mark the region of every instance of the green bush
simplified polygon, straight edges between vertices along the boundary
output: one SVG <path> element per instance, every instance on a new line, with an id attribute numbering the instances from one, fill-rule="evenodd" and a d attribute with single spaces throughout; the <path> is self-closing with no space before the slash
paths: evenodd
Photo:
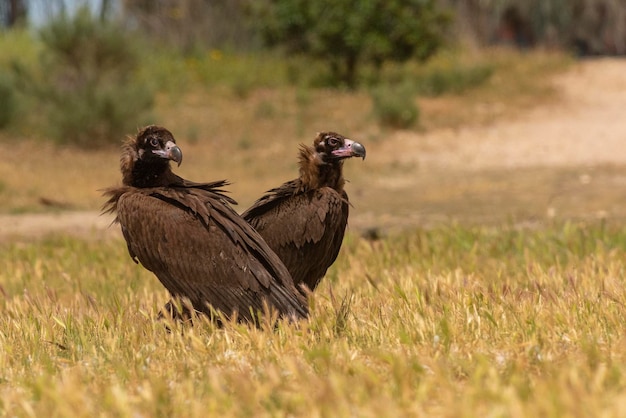
<path id="1" fill-rule="evenodd" d="M 415 125 L 419 119 L 419 109 L 415 101 L 415 95 L 414 90 L 411 85 L 405 84 L 393 86 L 380 86 L 371 90 L 370 92 L 373 104 L 373 111 L 375 116 L 381 125 L 387 127 L 401 129 L 409 128 Z"/>
<path id="2" fill-rule="evenodd" d="M 414 60 L 401 64 L 386 65 L 379 74 L 364 72 L 363 80 L 370 86 L 374 87 L 383 81 L 385 84 L 395 86 L 404 85 L 404 88 L 412 89 L 413 93 L 422 96 L 439 96 L 445 94 L 460 94 L 469 89 L 483 85 L 490 80 L 499 64 L 492 59 L 478 59 L 474 56 L 465 56 L 460 50 L 447 50 L 437 54 L 424 64 Z"/>
<path id="3" fill-rule="evenodd" d="M 17 104 L 14 83 L 11 77 L 6 72 L 0 72 L 0 97 L 2 98 L 0 101 L 0 129 L 7 127 L 16 113 Z"/>
<path id="4" fill-rule="evenodd" d="M 493 66 L 485 65 L 479 65 L 477 66 L 467 67 L 457 66 L 446 69 L 437 69 L 430 70 L 418 76 L 416 82 L 416 89 L 419 94 L 429 96 L 438 96 L 447 93 L 452 93 L 459 94 L 470 88 L 478 86 L 489 80 L 494 70 Z"/>
<path id="5" fill-rule="evenodd" d="M 266 0 L 255 2 L 254 10 L 262 33 L 268 44 L 282 46 L 292 53 L 303 54 L 324 60 L 327 64 L 335 84 L 356 88 L 360 69 L 363 64 L 379 68 L 387 61 L 404 61 L 413 58 L 423 61 L 432 56 L 443 44 L 446 30 L 450 21 L 450 15 L 442 11 L 435 0 Z"/>
<path id="6" fill-rule="evenodd" d="M 84 146 L 97 146 L 109 143 L 117 143 L 124 134 L 143 124 L 154 101 L 154 93 L 151 87 L 139 77 L 140 56 L 139 43 L 129 34 L 113 23 L 102 22 L 93 17 L 87 9 L 82 9 L 71 17 L 62 15 L 54 19 L 39 32 L 44 47 L 39 64 L 41 68 L 31 72 L 23 68 L 17 73 L 22 79 L 25 92 L 37 98 L 42 105 L 47 124 L 45 131 L 60 143 L 68 143 Z"/>

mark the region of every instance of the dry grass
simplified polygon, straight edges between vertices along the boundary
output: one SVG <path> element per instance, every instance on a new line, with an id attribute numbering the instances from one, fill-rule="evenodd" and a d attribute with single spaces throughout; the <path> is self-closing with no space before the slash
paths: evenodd
<path id="1" fill-rule="evenodd" d="M 540 230 L 519 230 L 508 227 L 490 228 L 442 227 L 427 231 L 418 230 L 372 242 L 349 234 L 339 259 L 316 294 L 310 319 L 296 326 L 281 325 L 276 331 L 257 330 L 233 324 L 220 331 L 208 323 L 167 333 L 163 324 L 153 319 L 167 296 L 154 277 L 132 263 L 121 240 L 81 241 L 61 237 L 29 244 L 7 244 L 2 247 L 0 281 L 4 295 L 1 306 L 0 409 L 11 416 L 255 416 L 559 416 L 620 416 L 626 400 L 624 253 L 626 230 L 603 224 L 567 224 L 548 226 Z"/>
<path id="2" fill-rule="evenodd" d="M 129 259 L 123 240 L 59 236 L 27 242 L 0 242 L 0 348 L 0 415 L 25 417 L 158 416 L 373 416 L 511 417 L 620 416 L 626 404 L 626 355 L 624 265 L 626 230 L 609 222 L 545 224 L 546 213 L 569 218 L 619 218 L 625 210 L 615 204 L 615 188 L 623 185 L 619 167 L 493 169 L 469 173 L 461 168 L 427 170 L 396 157 L 406 151 L 391 147 L 371 117 L 368 94 L 276 88 L 254 90 L 243 99 L 227 88 L 215 86 L 178 97 L 159 99 L 160 123 L 173 130 L 186 156 L 178 173 L 195 180 L 230 178 L 234 197 L 245 207 L 264 190 L 294 176 L 297 143 L 310 141 L 316 131 L 330 129 L 348 134 L 368 146 L 368 160 L 347 162 L 348 191 L 355 205 L 343 249 L 312 302 L 311 318 L 295 326 L 282 324 L 275 330 L 257 330 L 236 324 L 219 330 L 208 323 L 168 331 L 154 318 L 168 296 L 156 279 Z M 0 161 L 0 210 L 4 212 L 47 211 L 40 198 L 80 209 L 97 209 L 103 201 L 97 189 L 119 182 L 118 149 L 92 151 L 53 147 L 31 139 L 5 137 L 2 142 L 9 157 Z M 512 118 L 535 103 L 560 99 L 550 87 L 549 77 L 562 69 L 563 59 L 537 53 L 524 57 L 502 54 L 491 83 L 463 95 L 420 100 L 424 130 L 491 123 L 495 118 Z M 434 224 L 430 229 L 410 229 L 369 242 L 356 232 L 362 228 Z M 492 223 L 494 227 L 457 226 L 455 219 Z M 515 226 L 517 220 L 534 221 L 530 230 Z"/>

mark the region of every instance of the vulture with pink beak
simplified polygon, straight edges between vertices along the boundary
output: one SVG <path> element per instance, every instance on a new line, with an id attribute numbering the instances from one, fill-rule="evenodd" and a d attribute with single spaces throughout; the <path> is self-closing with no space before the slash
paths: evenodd
<path id="1" fill-rule="evenodd" d="M 316 288 L 324 276 L 327 270 L 337 258 L 342 242 L 347 223 L 349 211 L 348 197 L 344 189 L 345 182 L 342 172 L 344 160 L 353 157 L 360 157 L 365 159 L 366 151 L 363 145 L 334 132 L 322 132 L 317 135 L 312 146 L 301 145 L 299 156 L 300 177 L 270 190 L 248 209 L 242 215 L 260 234 L 281 259 L 288 269 L 296 286 L 303 294 Z"/>

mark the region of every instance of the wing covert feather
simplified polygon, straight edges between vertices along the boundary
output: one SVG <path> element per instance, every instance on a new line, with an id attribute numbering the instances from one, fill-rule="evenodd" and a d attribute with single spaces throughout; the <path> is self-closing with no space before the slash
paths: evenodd
<path id="1" fill-rule="evenodd" d="M 270 196 L 266 195 L 242 215 L 263 237 L 272 249 L 276 252 L 288 269 L 296 285 L 305 284 L 311 289 L 315 288 L 326 272 L 327 268 L 334 262 L 340 249 L 347 223 L 349 208 L 348 199 L 345 192 L 341 194 L 329 187 L 322 188 L 299 193 L 288 193 L 283 190 Z"/>
<path id="2" fill-rule="evenodd" d="M 148 270 L 152 271 L 173 295 L 188 297 L 197 309 L 209 301 L 213 307 L 229 315 L 236 309 L 243 318 L 249 316 L 249 309 L 262 310 L 264 297 L 282 312 L 297 312 L 297 316 L 303 316 L 302 308 L 294 297 L 290 298 L 279 288 L 287 286 L 295 291 L 288 272 L 274 253 L 255 239 L 254 232 L 243 220 L 237 221 L 238 216 L 222 201 L 217 200 L 202 202 L 203 192 L 187 195 L 180 190 L 166 189 L 137 189 L 122 195 L 117 203 L 118 219 L 123 228 L 131 256 L 135 256 Z"/>

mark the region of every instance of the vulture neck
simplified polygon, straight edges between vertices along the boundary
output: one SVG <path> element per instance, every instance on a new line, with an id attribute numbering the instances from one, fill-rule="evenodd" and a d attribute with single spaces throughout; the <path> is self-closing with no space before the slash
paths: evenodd
<path id="1" fill-rule="evenodd" d="M 168 160 L 155 160 L 145 161 L 132 153 L 125 153 L 121 159 L 121 170 L 123 174 L 123 184 L 129 186 L 141 188 L 168 186 L 175 182 L 176 175 L 171 170 Z"/>
<path id="2" fill-rule="evenodd" d="M 307 146 L 303 146 L 300 151 L 299 161 L 300 169 L 300 179 L 304 189 L 309 190 L 325 187 L 329 187 L 334 189 L 339 192 L 343 191 L 343 187 L 345 182 L 342 173 L 343 161 L 338 159 L 329 161 L 324 161 L 321 154 L 315 152 L 313 148 Z"/>

